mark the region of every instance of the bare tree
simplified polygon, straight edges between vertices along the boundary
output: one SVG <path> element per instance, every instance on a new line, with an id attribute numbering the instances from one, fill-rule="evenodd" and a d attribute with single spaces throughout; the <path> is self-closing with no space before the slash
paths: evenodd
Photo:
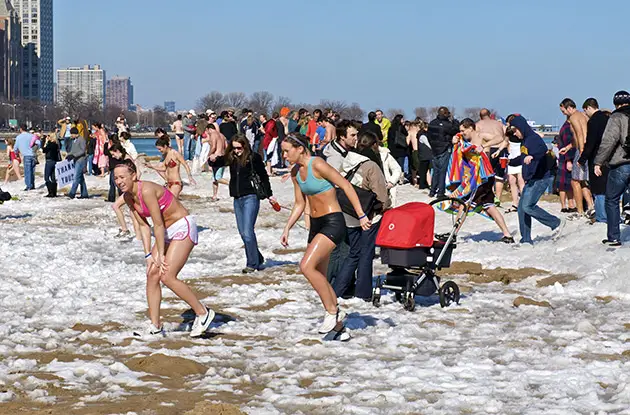
<path id="1" fill-rule="evenodd" d="M 390 120 L 394 118 L 397 114 L 402 114 L 404 118 L 405 113 L 403 109 L 397 108 L 392 108 L 387 111 L 387 114 Z"/>
<path id="2" fill-rule="evenodd" d="M 152 116 L 153 126 L 156 127 L 165 127 L 169 125 L 170 118 L 168 113 L 164 107 L 160 106 L 155 106 L 152 111 L 153 112 Z"/>
<path id="3" fill-rule="evenodd" d="M 82 91 L 73 91 L 69 89 L 63 89 L 58 92 L 58 102 L 63 111 L 67 116 L 74 117 L 78 116 L 81 110 L 85 103 Z"/>
<path id="4" fill-rule="evenodd" d="M 259 114 L 263 113 L 267 114 L 270 110 L 273 103 L 274 97 L 270 92 L 265 91 L 253 92 L 247 104 L 249 110 L 253 111 L 255 113 Z"/>
<path id="5" fill-rule="evenodd" d="M 225 95 L 225 103 L 227 107 L 232 108 L 237 111 L 245 107 L 247 100 L 247 96 L 242 92 L 231 92 Z"/>
<path id="6" fill-rule="evenodd" d="M 221 111 L 226 105 L 226 100 L 224 96 L 221 92 L 217 91 L 213 91 L 201 98 L 200 98 L 197 105 L 200 112 L 204 112 L 205 110 L 210 109 L 217 112 Z"/>
<path id="7" fill-rule="evenodd" d="M 477 121 L 480 119 L 479 114 L 481 110 L 481 107 L 465 107 L 463 113 L 463 118 L 469 118 L 475 121 Z"/>
<path id="8" fill-rule="evenodd" d="M 270 109 L 270 111 L 274 112 L 278 112 L 284 107 L 291 108 L 292 104 L 292 103 L 291 99 L 285 96 L 278 96 L 274 102 Z"/>
<path id="9" fill-rule="evenodd" d="M 342 118 L 345 119 L 360 121 L 363 121 L 366 112 L 362 109 L 358 103 L 354 102 L 345 108 L 343 111 L 339 112 Z"/>
<path id="10" fill-rule="evenodd" d="M 429 121 L 429 109 L 426 107 L 416 107 L 414 111 L 416 117 L 421 119 L 425 121 Z"/>
<path id="11" fill-rule="evenodd" d="M 112 125 L 115 121 L 120 115 L 123 111 L 120 107 L 113 105 L 108 105 L 105 110 L 104 119 L 105 119 L 105 123 Z"/>
<path id="12" fill-rule="evenodd" d="M 330 109 L 335 112 L 338 112 L 340 115 L 345 113 L 348 108 L 349 108 L 345 101 L 335 100 L 328 100 L 324 99 L 326 100 L 321 100 L 319 104 L 319 108 L 322 110 Z"/>

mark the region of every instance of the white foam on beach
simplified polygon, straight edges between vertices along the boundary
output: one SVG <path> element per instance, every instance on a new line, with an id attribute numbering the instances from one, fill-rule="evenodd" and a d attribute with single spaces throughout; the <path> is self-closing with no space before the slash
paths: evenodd
<path id="1" fill-rule="evenodd" d="M 533 299 L 548 301 L 552 307 L 512 306 L 516 293 L 506 292 L 503 283 L 474 284 L 471 292 L 463 294 L 460 306 L 441 309 L 436 297 L 420 298 L 415 313 L 407 312 L 387 293 L 378 309 L 359 300 L 341 301 L 353 339 L 347 343 L 322 343 L 316 329 L 323 312 L 319 300 L 303 276 L 286 272 L 285 263 L 298 264 L 302 252 L 275 256 L 287 212 L 276 213 L 263 201 L 257 231 L 261 252 L 274 267 L 247 277 L 249 284 L 238 284 L 240 270 L 245 266 L 244 251 L 236 227 L 226 186 L 221 186 L 220 202 L 186 201 L 201 228 L 198 243 L 180 277 L 186 281 L 203 279 L 203 287 L 213 294 L 202 301 L 228 314 L 210 327 L 216 338 L 190 340 L 190 347 L 156 349 L 139 340 L 124 346 L 120 343 L 145 322 L 141 315 L 146 309 L 143 251 L 138 242 L 120 243 L 111 238 L 118 231 L 111 205 L 96 197 L 88 200 L 44 199 L 42 191 L 23 193 L 23 183 L 12 182 L 6 189 L 22 198 L 0 206 L 0 353 L 0 402 L 15 399 L 14 390 L 23 390 L 32 399 L 48 399 L 43 385 L 24 375 L 46 372 L 61 377 L 63 386 L 85 391 L 84 401 L 111 400 L 129 393 L 126 388 L 153 385 L 140 379 L 146 373 L 136 372 L 109 356 L 98 356 L 98 346 L 86 341 L 92 339 L 110 342 L 120 355 L 160 353 L 192 359 L 209 367 L 205 375 L 190 379 L 190 388 L 211 393 L 222 391 L 243 394 L 246 386 L 261 385 L 242 409 L 249 413 L 347 413 L 351 414 L 400 413 L 563 413 L 613 412 L 624 413 L 630 405 L 630 358 L 621 354 L 628 350 L 630 285 L 628 278 L 630 245 L 614 250 L 599 243 L 605 236 L 605 224 L 586 225 L 569 222 L 558 241 L 551 240 L 551 231 L 534 221 L 535 246 L 509 246 L 493 242 L 501 236 L 497 227 L 484 217 L 470 217 L 459 236 L 453 260 L 479 262 L 485 267 L 523 268 L 534 267 L 556 273 L 577 273 L 579 280 L 538 289 L 533 277 L 507 286 Z M 31 353 L 64 353 L 76 355 L 74 362 L 37 363 Z M 273 178 L 273 188 L 282 206 L 292 205 L 292 185 Z M 206 197 L 212 194 L 208 176 L 198 176 L 198 186 L 184 188 L 184 194 Z M 426 195 L 406 185 L 398 191 L 400 202 L 428 200 Z M 108 332 L 71 330 L 76 323 L 100 326 L 108 321 L 123 325 Z M 164 287 L 165 307 L 184 313 L 189 307 Z M 291 248 L 306 246 L 306 231 L 296 226 L 291 233 Z M 436 232 L 448 232 L 451 220 L 447 214 L 437 213 Z M 107 179 L 88 178 L 90 188 L 107 189 Z M 505 216 L 512 233 L 518 232 L 516 213 Z M 163 342 L 188 339 L 187 333 L 173 333 Z M 217 284 L 224 275 L 233 275 L 234 284 Z M 557 214 L 559 206 L 541 202 L 543 207 Z M 256 310 L 273 299 L 278 304 L 267 310 Z M 615 297 L 608 304 L 594 297 L 608 295 Z M 81 360 L 81 355 L 96 355 L 96 360 Z M 630 230 L 621 231 L 626 243 L 630 238 Z M 170 322 L 166 328 L 173 331 L 179 324 Z M 381 272 L 387 269 L 378 263 L 375 268 Z M 229 341 L 221 336 L 240 335 Z"/>

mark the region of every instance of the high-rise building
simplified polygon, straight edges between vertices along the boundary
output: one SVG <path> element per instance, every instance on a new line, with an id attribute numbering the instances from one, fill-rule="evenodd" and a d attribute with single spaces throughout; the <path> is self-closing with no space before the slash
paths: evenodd
<path id="1" fill-rule="evenodd" d="M 39 100 L 46 103 L 53 101 L 53 86 L 54 80 L 53 57 L 53 0 L 11 0 L 12 4 L 21 20 L 23 53 L 22 68 L 22 94 L 24 98 Z"/>
<path id="2" fill-rule="evenodd" d="M 175 101 L 165 101 L 164 103 L 164 107 L 167 112 L 175 112 Z"/>
<path id="3" fill-rule="evenodd" d="M 108 106 L 117 107 L 123 110 L 128 110 L 133 102 L 133 87 L 129 77 L 114 77 L 107 80 L 106 94 Z"/>
<path id="4" fill-rule="evenodd" d="M 81 93 L 81 99 L 88 102 L 95 101 L 99 103 L 102 109 L 106 106 L 106 85 L 105 81 L 106 77 L 105 71 L 98 65 L 91 66 L 87 65 L 83 67 L 73 67 L 57 70 L 57 102 L 63 104 L 66 95 L 70 93 Z"/>
<path id="5" fill-rule="evenodd" d="M 22 57 L 21 26 L 18 14 L 8 0 L 0 0 L 0 98 L 11 101 L 22 96 Z"/>

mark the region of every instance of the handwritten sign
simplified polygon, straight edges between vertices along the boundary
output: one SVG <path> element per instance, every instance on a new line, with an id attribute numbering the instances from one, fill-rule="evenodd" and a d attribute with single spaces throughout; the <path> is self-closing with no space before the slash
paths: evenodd
<path id="1" fill-rule="evenodd" d="M 56 178 L 59 188 L 62 188 L 73 183 L 75 174 L 75 164 L 73 160 L 66 160 L 57 163 L 55 167 L 56 169 Z"/>

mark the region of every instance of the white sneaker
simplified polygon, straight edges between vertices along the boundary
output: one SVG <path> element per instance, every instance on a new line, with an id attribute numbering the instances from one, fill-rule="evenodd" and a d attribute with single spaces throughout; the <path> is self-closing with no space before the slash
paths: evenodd
<path id="1" fill-rule="evenodd" d="M 346 318 L 346 313 L 342 311 L 338 308 L 336 313 L 331 314 L 326 311 L 323 321 L 319 329 L 319 334 L 324 334 L 329 332 L 333 330 L 336 326 L 338 322 L 342 321 Z"/>
<path id="2" fill-rule="evenodd" d="M 158 337 L 165 337 L 165 334 L 163 326 L 159 328 L 150 322 L 148 322 L 146 328 L 140 331 L 132 333 L 134 336 L 144 338 L 146 339 Z"/>
<path id="3" fill-rule="evenodd" d="M 560 237 L 563 230 L 566 225 L 566 220 L 562 218 L 561 217 L 559 226 L 553 230 L 552 239 L 553 240 L 555 241 L 556 240 Z"/>
<path id="4" fill-rule="evenodd" d="M 196 316 L 195 320 L 194 320 L 190 334 L 191 337 L 197 337 L 202 335 L 208 328 L 213 320 L 215 316 L 215 312 L 206 307 L 207 314 L 200 316 Z"/>

